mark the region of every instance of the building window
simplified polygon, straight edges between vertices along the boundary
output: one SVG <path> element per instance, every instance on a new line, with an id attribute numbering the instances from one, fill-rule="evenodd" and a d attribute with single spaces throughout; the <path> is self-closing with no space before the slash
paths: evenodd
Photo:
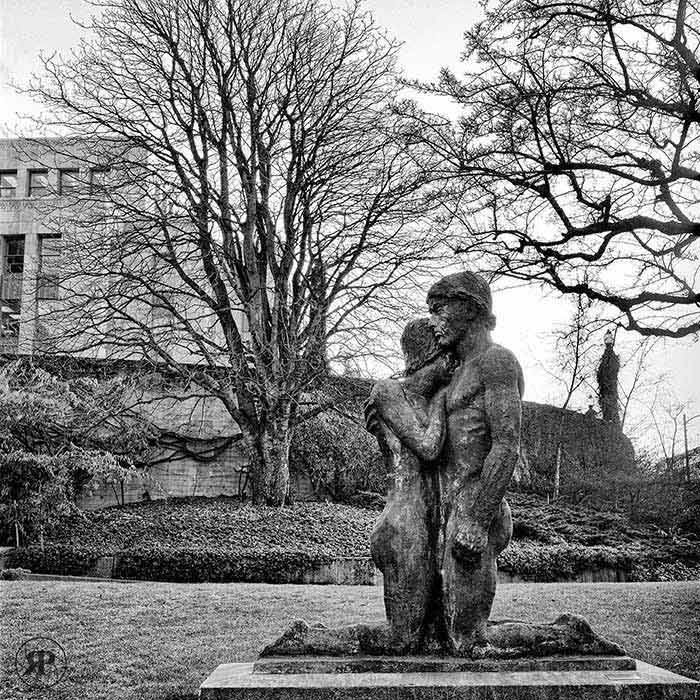
<path id="1" fill-rule="evenodd" d="M 107 181 L 109 176 L 110 170 L 109 168 L 93 168 L 90 172 L 90 192 L 94 194 L 98 194 L 105 191 L 108 183 Z"/>
<path id="2" fill-rule="evenodd" d="M 61 253 L 61 246 L 62 240 L 60 235 L 45 235 L 40 237 L 40 258 L 38 280 L 37 295 L 39 299 L 59 299 L 59 265 Z"/>
<path id="3" fill-rule="evenodd" d="M 5 240 L 5 259 L 4 272 L 12 274 L 23 274 L 25 240 L 23 235 L 19 237 L 7 237 Z"/>
<path id="4" fill-rule="evenodd" d="M 81 187 L 80 174 L 79 169 L 61 169 L 59 172 L 59 195 L 69 195 L 74 194 L 79 191 Z"/>
<path id="5" fill-rule="evenodd" d="M 0 172 L 0 198 L 15 198 L 17 189 L 17 170 L 9 171 Z"/>
<path id="6" fill-rule="evenodd" d="M 31 170 L 29 173 L 29 192 L 28 190 L 29 197 L 42 197 L 49 194 L 48 177 L 48 170 Z"/>
<path id="7" fill-rule="evenodd" d="M 4 237 L 4 244 L 2 270 L 2 283 L 0 291 L 3 300 L 17 300 L 21 299 L 22 293 L 22 284 L 24 264 L 24 236 Z"/>

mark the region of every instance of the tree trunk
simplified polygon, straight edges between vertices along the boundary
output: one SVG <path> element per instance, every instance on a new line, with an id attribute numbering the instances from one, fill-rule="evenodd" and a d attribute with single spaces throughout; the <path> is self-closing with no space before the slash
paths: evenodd
<path id="1" fill-rule="evenodd" d="M 562 445 L 560 441 L 557 446 L 555 469 L 554 477 L 553 482 L 553 500 L 557 500 L 559 498 L 560 488 L 561 463 L 562 451 Z"/>
<path id="2" fill-rule="evenodd" d="M 251 466 L 251 482 L 253 493 L 253 502 L 257 505 L 282 505 L 287 498 L 289 487 L 289 461 L 290 443 L 289 416 L 284 414 L 281 418 L 269 422 L 262 427 L 255 441 L 255 449 L 254 462 Z"/>

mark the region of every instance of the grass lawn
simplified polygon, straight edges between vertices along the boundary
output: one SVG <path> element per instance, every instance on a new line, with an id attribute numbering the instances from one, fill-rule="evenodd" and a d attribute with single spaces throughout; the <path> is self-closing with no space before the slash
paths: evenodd
<path id="1" fill-rule="evenodd" d="M 0 696 L 5 700 L 49 698 L 59 700 L 88 699 L 193 700 L 203 679 L 221 662 L 252 661 L 263 644 L 275 638 L 294 616 L 332 624 L 344 624 L 382 618 L 381 588 L 363 587 L 234 584 L 84 583 L 20 581 L 0 583 L 0 616 L 3 624 L 0 639 Z M 586 616 L 597 630 L 626 646 L 631 656 L 700 680 L 700 582 L 618 584 L 512 584 L 499 586 L 493 616 L 549 621 L 565 610 Z M 51 636 L 64 646 L 71 666 L 67 677 L 49 692 L 28 692 L 14 675 L 14 654 L 23 640 L 32 636 Z"/>

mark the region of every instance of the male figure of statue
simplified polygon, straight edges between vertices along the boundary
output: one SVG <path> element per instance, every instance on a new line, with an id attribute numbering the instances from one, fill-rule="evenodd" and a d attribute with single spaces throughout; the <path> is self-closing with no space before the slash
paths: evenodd
<path id="1" fill-rule="evenodd" d="M 439 474 L 439 529 L 436 554 L 441 580 L 441 621 L 434 621 L 433 628 L 439 635 L 444 635 L 448 650 L 457 655 L 476 656 L 488 653 L 486 630 L 496 586 L 496 558 L 509 542 L 512 532 L 511 513 L 504 496 L 518 460 L 523 382 L 522 371 L 514 355 L 492 341 L 490 333 L 495 324 L 489 285 L 480 277 L 470 271 L 446 276 L 430 288 L 427 299 L 432 327 L 439 345 L 453 355 L 459 363 L 445 391 L 436 395 L 436 400 L 444 401 L 443 413 L 432 409 L 432 415 L 444 414 L 447 429 L 426 432 L 425 417 L 386 382 L 379 385 L 371 398 L 372 407 L 403 444 L 414 450 L 427 467 L 437 469 Z"/>

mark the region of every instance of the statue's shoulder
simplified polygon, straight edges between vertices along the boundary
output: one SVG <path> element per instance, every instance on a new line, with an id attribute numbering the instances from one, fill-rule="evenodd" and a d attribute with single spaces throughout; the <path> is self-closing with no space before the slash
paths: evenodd
<path id="1" fill-rule="evenodd" d="M 479 362 L 483 379 L 487 381 L 499 381 L 516 382 L 520 388 L 522 394 L 523 378 L 523 374 L 521 366 L 513 352 L 502 346 L 494 343 L 483 352 L 479 358 Z"/>
<path id="2" fill-rule="evenodd" d="M 480 361 L 481 365 L 498 367 L 499 366 L 520 368 L 519 362 L 513 352 L 499 344 L 493 343 L 480 355 Z"/>

